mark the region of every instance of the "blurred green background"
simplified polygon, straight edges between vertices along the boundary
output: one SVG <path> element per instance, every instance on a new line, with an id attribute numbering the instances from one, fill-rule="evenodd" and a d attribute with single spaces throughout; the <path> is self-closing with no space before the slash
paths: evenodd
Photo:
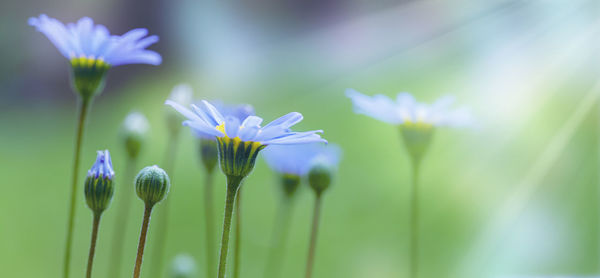
<path id="1" fill-rule="evenodd" d="M 421 277 L 535 277 L 557 275 L 592 276 L 600 272 L 598 164 L 599 41 L 598 2 L 593 0 L 505 1 L 448 0 L 444 1 L 300 1 L 296 0 L 210 1 L 17 1 L 2 2 L 0 58 L 0 170 L 3 190 L 0 196 L 0 277 L 60 277 L 73 149 L 76 103 L 69 86 L 67 62 L 46 39 L 26 24 L 28 17 L 43 13 L 67 23 L 88 15 L 118 34 L 135 27 L 147 27 L 162 40 L 152 48 L 163 54 L 164 64 L 158 67 L 140 65 L 111 68 L 106 89 L 96 100 L 88 122 L 83 148 L 81 177 L 94 161 L 96 149 L 110 149 L 117 177 L 116 199 L 122 186 L 132 186 L 131 181 L 123 180 L 126 154 L 117 134 L 126 113 L 138 109 L 150 119 L 151 131 L 137 167 L 163 163 L 167 137 L 163 103 L 176 83 L 191 83 L 197 99 L 220 99 L 229 103 L 251 103 L 266 122 L 294 110 L 306 117 L 297 130 L 323 129 L 325 138 L 342 146 L 344 154 L 334 186 L 325 196 L 314 277 L 407 277 L 409 165 L 397 128 L 352 112 L 351 102 L 343 95 L 347 87 L 367 94 L 409 92 L 426 103 L 448 93 L 457 96 L 458 104 L 470 107 L 477 124 L 469 129 L 439 129 L 421 172 Z M 170 195 L 169 237 L 165 255 L 168 264 L 177 253 L 191 254 L 199 265 L 198 277 L 204 277 L 203 171 L 199 163 L 197 141 L 187 129 L 182 132 Z M 244 185 L 242 277 L 262 277 L 279 196 L 274 175 L 261 159 Z M 313 197 L 305 185 L 297 197 L 282 277 L 303 277 Z M 77 211 L 72 272 L 74 277 L 84 276 L 92 218 L 80 190 Z M 132 198 L 134 212 L 128 224 L 122 273 L 125 278 L 132 272 L 143 208 L 140 200 Z M 106 211 L 101 226 L 93 276 L 106 277 L 115 208 Z M 221 223 L 225 186 L 219 171 L 215 195 L 216 222 Z M 153 238 L 151 229 L 143 273 L 149 269 Z"/>

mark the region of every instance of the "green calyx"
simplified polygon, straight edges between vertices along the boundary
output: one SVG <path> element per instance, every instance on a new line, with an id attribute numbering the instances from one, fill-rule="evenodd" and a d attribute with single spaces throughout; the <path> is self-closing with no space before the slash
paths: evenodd
<path id="1" fill-rule="evenodd" d="M 199 149 L 200 157 L 202 163 L 208 173 L 212 173 L 218 161 L 218 153 L 217 144 L 216 140 L 212 139 L 200 139 L 199 141 L 200 145 Z"/>
<path id="2" fill-rule="evenodd" d="M 299 186 L 301 180 L 300 176 L 292 174 L 282 174 L 280 178 L 280 183 L 283 190 L 284 195 L 289 198 L 292 197 L 297 190 Z"/>
<path id="3" fill-rule="evenodd" d="M 420 160 L 425 154 L 429 147 L 431 143 L 434 132 L 434 128 L 432 125 L 419 123 L 407 123 L 400 126 L 400 132 L 407 150 L 411 156 L 412 160 Z"/>
<path id="4" fill-rule="evenodd" d="M 226 136 L 217 138 L 217 147 L 221 169 L 226 176 L 239 177 L 244 178 L 251 172 L 254 167 L 256 159 L 260 150 L 262 150 L 266 146 L 259 143 L 250 141 L 244 142 L 240 138 L 236 137 L 232 139 Z"/>
<path id="5" fill-rule="evenodd" d="M 165 198 L 170 188 L 170 181 L 166 172 L 162 169 L 155 165 L 146 167 L 140 171 L 136 177 L 135 182 L 136 193 L 140 199 L 144 201 L 146 205 L 151 207 Z"/>
<path id="6" fill-rule="evenodd" d="M 100 58 L 99 59 L 84 57 L 75 57 L 70 60 L 72 76 L 72 83 L 75 90 L 81 95 L 83 99 L 89 100 L 103 89 L 104 85 L 105 77 L 110 65 Z"/>
<path id="7" fill-rule="evenodd" d="M 88 176 L 85 181 L 84 188 L 84 192 L 86 200 L 88 207 L 95 213 L 101 213 L 108 208 L 113 196 L 114 192 L 114 188 L 112 179 L 106 177 L 101 176 L 97 177 L 92 176 Z"/>
<path id="8" fill-rule="evenodd" d="M 315 192 L 319 196 L 326 190 L 328 189 L 330 185 L 332 180 L 333 171 L 332 166 L 321 163 L 313 165 L 308 174 L 309 185 Z"/>

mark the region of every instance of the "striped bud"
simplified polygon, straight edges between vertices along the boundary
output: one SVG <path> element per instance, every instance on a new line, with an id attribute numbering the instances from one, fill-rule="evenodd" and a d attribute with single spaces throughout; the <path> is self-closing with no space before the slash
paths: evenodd
<path id="1" fill-rule="evenodd" d="M 170 186 L 170 181 L 168 176 L 166 172 L 162 169 L 155 165 L 146 167 L 139 172 L 135 180 L 135 184 L 136 192 L 139 198 L 145 202 L 147 206 L 153 206 L 157 203 L 163 200 L 166 196 L 169 190 Z"/>
<path id="2" fill-rule="evenodd" d="M 108 150 L 103 151 L 98 151 L 96 162 L 94 164 L 88 172 L 84 186 L 84 193 L 88 207 L 95 213 L 102 213 L 109 205 L 112 199 L 114 191 L 113 183 L 114 173 L 112 166 L 111 158 Z"/>

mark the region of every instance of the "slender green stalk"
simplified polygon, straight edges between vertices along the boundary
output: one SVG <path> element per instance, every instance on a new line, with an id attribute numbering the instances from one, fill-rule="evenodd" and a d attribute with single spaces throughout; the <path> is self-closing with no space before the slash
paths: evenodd
<path id="1" fill-rule="evenodd" d="M 319 224 L 321 205 L 322 200 L 321 199 L 321 195 L 317 194 L 316 196 L 313 215 L 312 227 L 308 255 L 306 269 L 306 273 L 305 278 L 309 278 L 312 277 L 312 273 L 314 262 L 315 253 L 316 247 Z"/>
<path id="2" fill-rule="evenodd" d="M 274 277 L 272 278 L 280 277 L 280 274 L 284 257 L 285 246 L 288 236 L 291 216 L 292 200 L 290 197 L 284 197 L 282 200 L 275 218 L 271 236 L 272 238 L 271 249 L 265 270 L 265 277 Z"/>
<path id="3" fill-rule="evenodd" d="M 145 205 L 145 207 L 142 226 L 141 229 L 138 247 L 137 255 L 134 270 L 133 277 L 138 278 L 140 277 L 142 261 L 147 235 L 148 228 L 151 214 L 152 210 L 152 206 Z"/>
<path id="4" fill-rule="evenodd" d="M 409 266 L 410 278 L 417 278 L 418 276 L 419 235 L 418 231 L 419 221 L 419 213 L 418 184 L 420 163 L 420 159 L 413 159 L 412 162 L 413 171 L 412 176 L 412 185 L 410 201 L 410 248 L 409 246 L 410 254 L 410 261 Z"/>
<path id="5" fill-rule="evenodd" d="M 240 267 L 241 263 L 240 261 L 241 253 L 241 221 L 242 223 L 241 216 L 241 196 L 242 192 L 241 188 L 238 189 L 237 198 L 235 204 L 235 220 L 236 218 L 235 231 L 234 261 L 233 270 L 233 278 L 239 278 Z"/>
<path id="6" fill-rule="evenodd" d="M 92 232 L 91 238 L 91 242 L 89 252 L 87 268 L 86 275 L 87 278 L 91 278 L 92 274 L 93 260 L 94 260 L 96 245 L 99 226 L 100 221 L 101 217 L 101 213 L 94 213 Z"/>
<path id="7" fill-rule="evenodd" d="M 71 189 L 70 204 L 68 214 L 67 232 L 64 255 L 63 277 L 67 278 L 69 277 L 70 267 L 71 253 L 73 237 L 74 220 L 76 212 L 76 205 L 78 186 L 77 187 L 80 157 L 80 153 L 85 124 L 86 119 L 90 104 L 90 99 L 84 99 L 80 102 L 76 133 L 76 139 L 74 152 L 73 167 Z"/>
<path id="8" fill-rule="evenodd" d="M 230 233 L 231 229 L 232 215 L 233 213 L 236 194 L 243 178 L 239 177 L 227 176 L 227 188 L 225 204 L 223 226 L 222 238 L 221 243 L 219 265 L 217 278 L 224 278 L 226 273 L 226 267 Z"/>
<path id="9" fill-rule="evenodd" d="M 128 185 L 133 181 L 136 169 L 136 162 L 134 158 L 128 159 L 123 184 L 127 186 L 121 186 L 123 193 L 116 197 L 118 201 L 116 219 L 112 239 L 112 248 L 108 273 L 109 273 L 108 278 L 116 278 L 120 277 L 121 271 L 121 265 L 124 242 L 130 210 L 131 204 L 134 199 L 133 192 L 133 186 Z"/>
<path id="10" fill-rule="evenodd" d="M 163 201 L 163 208 L 156 216 L 158 223 L 156 230 L 156 234 L 153 246 L 151 263 L 152 261 L 152 266 L 151 277 L 162 277 L 162 275 L 164 264 L 164 252 L 167 241 L 169 211 L 170 203 L 167 199 Z M 165 153 L 165 165 L 164 169 L 170 173 L 171 183 L 174 176 L 174 166 L 176 157 L 176 153 L 178 141 L 178 134 L 175 133 L 170 135 L 168 142 L 168 146 Z"/>
<path id="11" fill-rule="evenodd" d="M 204 197 L 205 213 L 206 239 L 205 247 L 206 251 L 206 277 L 214 277 L 215 255 L 214 236 L 213 207 L 213 171 L 207 171 L 205 177 Z"/>

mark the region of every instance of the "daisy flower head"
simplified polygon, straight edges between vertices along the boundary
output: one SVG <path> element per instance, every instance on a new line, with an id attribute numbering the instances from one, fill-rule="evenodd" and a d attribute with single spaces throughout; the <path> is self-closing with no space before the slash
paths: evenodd
<path id="1" fill-rule="evenodd" d="M 112 35 L 104 25 L 95 24 L 91 18 L 83 17 L 75 23 L 65 24 L 42 13 L 39 17 L 33 17 L 29 19 L 28 23 L 46 36 L 54 45 L 63 56 L 70 60 L 74 86 L 83 97 L 90 97 L 101 90 L 106 72 L 110 67 L 131 64 L 144 64 L 159 65 L 163 59 L 159 54 L 146 48 L 159 40 L 157 35 L 148 36 L 148 30 L 143 28 L 134 29 L 122 35 Z"/>
<path id="2" fill-rule="evenodd" d="M 187 119 L 182 125 L 188 126 L 197 133 L 216 138 L 221 168 L 225 175 L 243 178 L 248 175 L 254 166 L 256 158 L 259 152 L 269 145 L 281 145 L 302 144 L 320 142 L 326 142 L 319 134 L 322 130 L 316 130 L 304 132 L 294 132 L 290 128 L 304 118 L 300 113 L 294 112 L 285 115 L 264 126 L 261 126 L 263 119 L 257 116 L 249 116 L 242 120 L 230 115 L 225 117 L 217 108 L 206 101 L 202 101 L 200 106 L 192 105 L 191 110 L 175 102 L 167 100 L 166 104 L 171 106 Z"/>
<path id="3" fill-rule="evenodd" d="M 387 123 L 393 124 L 399 126 L 403 138 L 406 146 L 413 159 L 419 160 L 427 150 L 436 127 L 464 127 L 472 124 L 472 119 L 470 114 L 465 108 L 451 109 L 455 99 L 450 96 L 441 97 L 431 104 L 417 102 L 413 96 L 408 93 L 399 93 L 395 100 L 383 95 L 375 95 L 371 97 L 360 93 L 353 89 L 347 89 L 346 96 L 352 100 L 355 112 L 359 114 L 363 114 Z"/>
<path id="4" fill-rule="evenodd" d="M 442 126 L 457 127 L 468 126 L 471 122 L 470 114 L 465 108 L 455 109 L 450 109 L 454 102 L 454 98 L 450 96 L 440 98 L 431 104 L 417 102 L 411 94 L 405 92 L 397 94 L 396 101 L 384 95 L 368 96 L 360 93 L 353 89 L 347 89 L 346 94 L 352 101 L 356 113 L 363 114 L 384 122 L 397 125 L 410 126 L 421 126 L 438 127 Z"/>
<path id="5" fill-rule="evenodd" d="M 200 158 L 204 167 L 208 172 L 212 172 L 214 169 L 218 160 L 218 154 L 216 138 L 210 134 L 208 137 L 205 133 L 197 132 L 193 129 L 191 129 L 192 133 L 199 139 L 200 147 Z M 249 116 L 255 116 L 254 108 L 248 104 L 226 104 L 220 101 L 216 100 L 209 102 L 225 117 L 231 116 L 236 118 L 241 122 Z M 201 102 L 197 105 L 203 105 Z"/>

